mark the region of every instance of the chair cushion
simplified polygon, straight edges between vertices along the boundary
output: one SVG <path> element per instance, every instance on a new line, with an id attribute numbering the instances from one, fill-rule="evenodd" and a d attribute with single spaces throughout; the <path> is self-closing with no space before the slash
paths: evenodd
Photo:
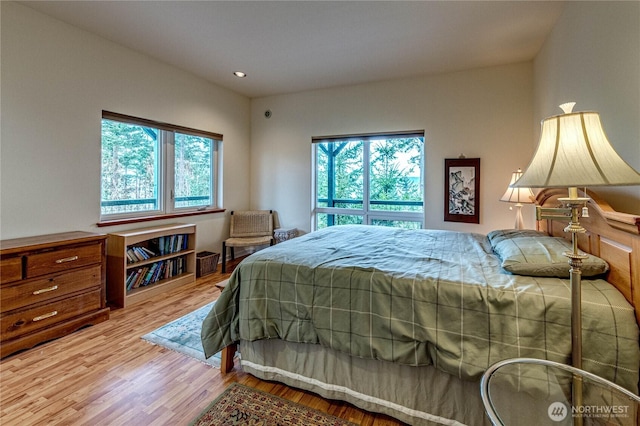
<path id="1" fill-rule="evenodd" d="M 269 244 L 273 238 L 272 236 L 265 236 L 261 237 L 257 237 L 237 238 L 230 238 L 225 241 L 226 246 L 231 247 L 238 247 L 255 246 Z"/>

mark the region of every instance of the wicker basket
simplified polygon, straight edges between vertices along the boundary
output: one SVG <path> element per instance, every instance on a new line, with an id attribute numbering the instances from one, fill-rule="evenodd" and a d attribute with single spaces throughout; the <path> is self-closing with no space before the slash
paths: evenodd
<path id="1" fill-rule="evenodd" d="M 220 255 L 219 253 L 205 251 L 196 253 L 196 276 L 199 277 L 207 275 L 212 273 L 216 271 Z"/>

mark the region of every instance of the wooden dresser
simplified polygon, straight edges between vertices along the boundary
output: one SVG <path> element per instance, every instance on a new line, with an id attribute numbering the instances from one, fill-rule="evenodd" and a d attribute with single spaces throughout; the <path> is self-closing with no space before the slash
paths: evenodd
<path id="1" fill-rule="evenodd" d="M 20 350 L 30 348 L 40 343 L 69 334 L 84 326 L 99 323 L 109 318 L 109 309 L 106 305 L 106 254 L 105 247 L 106 235 L 78 231 L 0 241 L 0 358 Z"/>

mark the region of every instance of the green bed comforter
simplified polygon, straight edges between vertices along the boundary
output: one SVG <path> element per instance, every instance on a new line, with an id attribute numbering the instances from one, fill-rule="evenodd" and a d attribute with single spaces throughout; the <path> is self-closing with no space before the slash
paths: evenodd
<path id="1" fill-rule="evenodd" d="M 203 324 L 202 343 L 207 357 L 242 339 L 251 340 L 276 338 L 296 342 L 319 344 L 359 357 L 376 359 L 416 366 L 431 365 L 462 379 L 477 380 L 490 365 L 505 358 L 530 357 L 570 363 L 570 291 L 569 280 L 511 275 L 500 268 L 500 261 L 493 253 L 486 236 L 478 234 L 428 230 L 408 230 L 369 226 L 337 226 L 308 234 L 255 253 L 244 260 L 237 268 Z M 604 280 L 583 280 L 583 368 L 636 392 L 640 362 L 639 335 L 633 309 L 616 289 Z"/>

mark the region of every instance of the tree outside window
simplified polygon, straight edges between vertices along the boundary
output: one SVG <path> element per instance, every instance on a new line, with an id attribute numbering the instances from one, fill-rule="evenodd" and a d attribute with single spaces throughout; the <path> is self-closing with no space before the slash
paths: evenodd
<path id="1" fill-rule="evenodd" d="M 141 216 L 169 214 L 182 211 L 201 210 L 216 206 L 217 158 L 218 147 L 222 139 L 220 135 L 118 114 L 104 111 L 102 122 L 102 144 L 101 219 L 118 219 Z"/>
<path id="2" fill-rule="evenodd" d="M 395 135 L 353 136 L 346 138 L 314 138 L 315 170 L 315 229 L 344 224 L 368 224 L 409 228 L 421 228 L 423 221 L 423 191 L 424 135 L 412 133 Z"/>

